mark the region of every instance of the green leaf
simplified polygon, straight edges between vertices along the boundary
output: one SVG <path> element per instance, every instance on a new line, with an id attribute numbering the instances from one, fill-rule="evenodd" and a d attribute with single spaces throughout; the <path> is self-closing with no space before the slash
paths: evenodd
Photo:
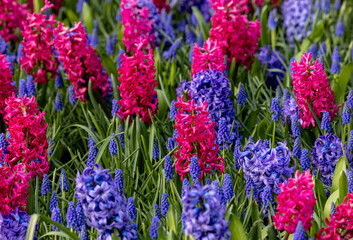
<path id="1" fill-rule="evenodd" d="M 325 206 L 327 199 L 327 197 L 324 190 L 323 183 L 317 179 L 315 177 L 315 183 L 314 187 L 316 195 L 317 199 L 318 197 L 317 203 L 319 204 L 319 208 L 321 209 Z"/>
<path id="2" fill-rule="evenodd" d="M 273 114 L 269 113 L 265 118 L 261 120 L 261 121 L 258 125 L 257 131 L 256 135 L 257 139 L 264 139 L 266 138 L 265 133 L 267 121 L 271 116 Z"/>
<path id="3" fill-rule="evenodd" d="M 192 7 L 193 12 L 195 15 L 198 21 L 201 28 L 201 29 L 203 36 L 205 42 L 208 39 L 209 35 L 209 30 L 207 25 L 204 19 L 202 14 L 200 12 L 196 7 Z"/>
<path id="4" fill-rule="evenodd" d="M 339 189 L 339 180 L 341 172 L 342 171 L 346 172 L 346 163 L 345 158 L 343 155 L 338 161 L 335 168 L 332 184 L 331 193 L 332 193 Z"/>
<path id="5" fill-rule="evenodd" d="M 348 183 L 346 173 L 343 171 L 341 171 L 339 178 L 339 204 L 343 202 L 344 198 L 347 196 L 348 192 Z"/>
<path id="6" fill-rule="evenodd" d="M 275 229 L 273 225 L 272 224 L 268 226 L 268 239 L 271 240 L 276 240 L 278 239 L 276 230 Z"/>
<path id="7" fill-rule="evenodd" d="M 65 11 L 66 15 L 67 15 L 69 20 L 72 22 L 78 22 L 80 21 L 78 16 L 70 9 L 67 9 L 66 7 Z"/>
<path id="8" fill-rule="evenodd" d="M 261 42 L 263 46 L 269 44 L 269 39 L 268 34 L 269 30 L 268 29 L 268 15 L 269 9 L 267 5 L 266 5 L 262 8 L 261 19 L 261 33 L 262 31 L 261 38 Z"/>
<path id="9" fill-rule="evenodd" d="M 325 205 L 324 212 L 324 217 L 326 218 L 330 218 L 331 206 L 332 202 L 334 203 L 338 200 L 339 196 L 339 190 L 337 190 L 331 194 L 327 201 Z"/>
<path id="10" fill-rule="evenodd" d="M 84 2 L 83 5 L 83 11 L 82 11 L 84 23 L 86 27 L 88 33 L 91 34 L 93 30 L 94 26 L 93 22 L 93 18 L 91 8 L 88 3 Z"/>
<path id="11" fill-rule="evenodd" d="M 247 240 L 247 237 L 245 231 L 241 222 L 236 216 L 232 215 L 229 227 L 229 229 L 231 233 L 231 240 Z"/>
<path id="12" fill-rule="evenodd" d="M 353 63 L 347 63 L 343 68 L 339 76 L 339 77 L 334 83 L 333 89 L 337 104 L 340 104 L 344 102 L 344 98 L 347 85 L 350 78 L 352 74 L 353 68 Z"/>
<path id="13" fill-rule="evenodd" d="M 166 101 L 165 97 L 163 93 L 160 89 L 155 90 L 157 91 L 158 99 L 158 116 L 163 119 L 165 117 L 168 112 L 168 105 Z"/>
<path id="14" fill-rule="evenodd" d="M 30 240 L 34 239 L 34 236 L 36 228 L 37 221 L 38 221 L 40 216 L 37 214 L 33 214 L 30 219 L 29 223 L 28 224 L 26 236 L 26 240 Z"/>

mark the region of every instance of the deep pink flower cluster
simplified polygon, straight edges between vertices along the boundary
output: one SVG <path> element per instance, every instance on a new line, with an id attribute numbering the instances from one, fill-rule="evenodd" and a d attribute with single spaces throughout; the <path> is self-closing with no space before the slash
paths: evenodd
<path id="1" fill-rule="evenodd" d="M 135 44 L 140 37 L 147 40 L 149 44 L 154 45 L 154 37 L 152 33 L 152 29 L 153 21 L 149 19 L 149 11 L 146 7 L 140 8 L 138 6 L 138 0 L 121 0 L 121 7 L 122 23 L 124 27 L 124 39 L 121 41 L 125 44 L 127 52 L 134 50 Z"/>
<path id="2" fill-rule="evenodd" d="M 16 91 L 15 87 L 11 84 L 13 75 L 12 76 L 11 70 L 9 66 L 11 64 L 6 61 L 5 55 L 0 54 L 0 114 L 3 114 L 5 106 L 6 106 L 5 101 L 7 99 L 15 93 Z"/>
<path id="3" fill-rule="evenodd" d="M 47 158 L 47 154 L 48 144 L 46 134 L 47 123 L 45 123 L 44 116 L 45 112 L 40 112 L 35 101 L 35 97 L 29 98 L 26 95 L 22 98 L 13 96 L 6 100 L 6 104 L 4 120 L 9 127 L 7 129 L 11 137 L 8 140 L 10 144 L 7 148 L 9 153 L 5 157 L 5 162 L 7 162 L 8 166 L 12 168 L 19 164 L 23 164 L 27 172 L 30 177 L 36 176 L 41 177 L 49 171 L 49 164 Z"/>
<path id="4" fill-rule="evenodd" d="M 224 54 L 227 54 L 229 58 L 228 61 L 231 62 L 234 58 L 238 64 L 244 64 L 248 69 L 252 60 L 258 48 L 258 42 L 261 32 L 261 25 L 259 21 L 249 21 L 246 14 L 248 11 L 246 0 L 239 1 L 235 0 L 230 0 L 226 1 L 222 0 L 212 0 L 212 6 L 214 10 L 214 14 L 211 19 L 212 23 L 210 34 L 211 39 L 219 42 L 223 47 Z"/>
<path id="5" fill-rule="evenodd" d="M 18 35 L 17 37 L 16 32 L 18 29 L 22 30 L 23 28 L 23 23 L 26 19 L 26 17 L 28 13 L 26 4 L 21 4 L 16 0 L 0 0 L 0 34 L 3 39 L 5 39 L 6 42 L 11 41 L 17 41 L 18 39 Z"/>
<path id="6" fill-rule="evenodd" d="M 210 173 L 214 170 L 220 170 L 223 174 L 224 170 L 224 159 L 217 156 L 218 146 L 215 142 L 216 136 L 214 127 L 216 123 L 211 121 L 209 114 L 206 110 L 208 106 L 206 102 L 200 102 L 200 105 L 195 105 L 195 100 L 188 100 L 188 102 L 184 102 L 184 96 L 178 99 L 174 106 L 178 109 L 175 118 L 176 124 L 174 125 L 177 132 L 177 136 L 175 139 L 178 144 L 177 150 L 174 154 L 177 160 L 175 163 L 176 171 L 180 175 L 182 180 L 190 171 L 190 164 L 192 156 L 196 156 L 198 159 L 202 178 L 204 174 Z"/>
<path id="7" fill-rule="evenodd" d="M 50 15 L 48 19 L 44 13 L 44 11 L 53 7 L 53 6 L 50 2 L 46 0 L 45 5 L 39 13 L 27 14 L 27 22 L 24 26 L 24 28 L 21 32 L 23 38 L 22 42 L 23 46 L 22 52 L 23 54 L 20 60 L 21 65 L 21 69 L 25 69 L 27 74 L 33 74 L 34 82 L 39 83 L 48 83 L 50 76 L 53 80 L 57 74 L 58 63 L 53 56 L 53 48 L 54 42 L 53 42 L 55 23 L 54 14 Z"/>
<path id="8" fill-rule="evenodd" d="M 155 79 L 155 74 L 153 54 L 153 50 L 149 48 L 147 40 L 140 38 L 138 42 L 135 46 L 135 51 L 134 55 L 130 57 L 125 54 L 121 55 L 121 66 L 119 70 L 120 77 L 118 79 L 121 83 L 119 87 L 121 98 L 118 102 L 120 106 L 119 110 L 117 112 L 121 117 L 122 119 L 126 119 L 128 116 L 141 118 L 144 123 L 151 123 L 149 111 L 150 111 L 153 117 L 157 112 L 157 103 L 158 105 L 157 92 L 153 89 L 159 84 Z M 144 49 L 149 52 L 145 55 Z"/>
<path id="9" fill-rule="evenodd" d="M 12 167 L 4 165 L 0 168 L 0 186 L 1 184 L 0 193 L 0 213 L 4 215 L 10 213 L 11 210 L 15 210 L 18 206 L 23 206 L 23 207 L 27 205 L 27 201 L 29 184 L 29 176 L 26 172 L 25 166 L 23 164 L 19 164 Z"/>
<path id="10" fill-rule="evenodd" d="M 207 70 L 209 69 L 224 72 L 224 71 L 226 67 L 224 60 L 223 50 L 222 49 L 222 45 L 217 42 L 209 38 L 204 44 L 203 47 L 199 47 L 197 43 L 196 42 L 194 48 L 193 52 L 193 56 L 192 75 L 201 71 L 202 70 Z"/>
<path id="11" fill-rule="evenodd" d="M 339 240 L 344 239 L 348 240 L 353 238 L 353 193 L 349 193 L 345 198 L 343 203 L 336 207 L 336 212 L 331 216 L 331 220 L 325 219 L 327 227 L 320 229 L 319 234 L 315 234 L 316 240 Z"/>
<path id="12" fill-rule="evenodd" d="M 324 112 L 329 112 L 330 116 L 330 120 L 336 116 L 339 108 L 335 102 L 335 98 L 330 86 L 322 65 L 318 60 L 311 62 L 312 54 L 304 53 L 300 62 L 294 61 L 292 64 L 293 90 L 296 94 L 298 106 L 300 111 L 300 117 L 303 121 L 301 125 L 305 128 L 310 126 L 311 123 L 315 127 L 315 120 L 308 104 L 310 104 L 317 116 L 321 118 Z"/>
<path id="13" fill-rule="evenodd" d="M 281 192 L 277 197 L 278 203 L 276 214 L 273 218 L 274 223 L 278 230 L 284 230 L 291 234 L 295 232 L 298 222 L 302 221 L 305 232 L 311 227 L 313 218 L 312 216 L 314 207 L 317 200 L 314 198 L 314 194 L 312 177 L 309 170 L 302 174 L 297 170 L 295 174 L 295 178 L 290 178 L 287 183 L 285 182 L 280 184 Z"/>
<path id="14" fill-rule="evenodd" d="M 103 97 L 109 93 L 110 86 L 108 80 L 108 75 L 105 71 L 96 51 L 87 41 L 87 35 L 84 28 L 81 23 L 75 23 L 75 27 L 70 29 L 66 27 L 61 23 L 58 23 L 58 27 L 55 32 L 56 37 L 54 38 L 55 48 L 58 51 L 59 61 L 63 63 L 64 69 L 68 76 L 69 81 L 73 85 L 76 97 L 81 99 L 84 103 L 86 100 L 85 96 L 88 90 L 88 85 L 90 79 L 93 91 L 101 91 Z"/>

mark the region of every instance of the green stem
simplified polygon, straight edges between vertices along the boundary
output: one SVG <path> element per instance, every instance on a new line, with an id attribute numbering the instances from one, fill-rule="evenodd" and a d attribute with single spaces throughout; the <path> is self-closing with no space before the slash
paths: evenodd
<path id="1" fill-rule="evenodd" d="M 172 180 L 168 181 L 170 182 L 170 186 L 172 191 L 173 198 L 175 203 L 177 202 L 175 197 L 174 190 L 172 184 Z"/>
<path id="2" fill-rule="evenodd" d="M 346 133 L 347 124 L 344 125 L 342 140 L 343 145 L 345 143 L 345 139 Z"/>
<path id="3" fill-rule="evenodd" d="M 275 136 L 276 122 L 274 122 L 273 132 L 272 141 L 272 148 L 274 148 L 275 144 Z"/>

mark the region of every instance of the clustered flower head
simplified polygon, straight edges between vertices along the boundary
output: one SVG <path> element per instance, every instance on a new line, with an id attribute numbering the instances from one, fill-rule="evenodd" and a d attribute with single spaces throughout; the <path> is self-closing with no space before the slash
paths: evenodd
<path id="1" fill-rule="evenodd" d="M 192 235 L 196 239 L 219 239 L 223 240 L 230 239 L 230 233 L 228 229 L 229 222 L 225 221 L 226 206 L 222 204 L 220 197 L 213 184 L 202 186 L 198 184 L 188 191 L 182 199 L 183 205 L 183 211 L 182 216 L 183 220 L 183 230 L 186 235 Z"/>
<path id="2" fill-rule="evenodd" d="M 53 80 L 57 74 L 58 64 L 56 60 L 53 56 L 53 47 L 54 43 L 53 41 L 55 24 L 56 22 L 54 14 L 50 15 L 49 18 L 43 12 L 53 7 L 53 4 L 46 0 L 45 5 L 41 10 L 40 13 L 27 14 L 27 22 L 24 26 L 24 28 L 21 32 L 23 38 L 22 42 L 23 47 L 22 52 L 23 54 L 21 59 L 20 57 L 21 69 L 25 70 L 27 74 L 33 74 L 35 84 L 36 83 L 47 83 L 49 79 L 49 75 Z"/>
<path id="3" fill-rule="evenodd" d="M 44 118 L 45 112 L 41 112 L 37 107 L 37 103 L 35 101 L 35 97 L 29 98 L 26 96 L 19 98 L 12 96 L 6 102 L 6 104 L 4 120 L 8 126 L 8 131 L 11 136 L 8 140 L 10 144 L 7 149 L 10 152 L 6 156 L 5 160 L 11 168 L 17 164 L 22 163 L 31 177 L 36 176 L 41 177 L 49 171 L 49 165 L 47 155 L 48 143 L 46 133 L 47 124 Z"/>
<path id="4" fill-rule="evenodd" d="M 244 65 L 249 68 L 252 59 L 258 48 L 257 44 L 261 33 L 261 25 L 259 21 L 249 21 L 247 15 L 245 14 L 248 10 L 247 5 L 247 1 L 240 1 L 232 0 L 228 1 L 212 0 L 212 7 L 215 12 L 211 19 L 212 23 L 212 27 L 210 31 L 210 38 L 222 44 L 224 53 L 228 55 L 230 63 L 234 58 L 237 63 Z"/>
<path id="5" fill-rule="evenodd" d="M 199 46 L 196 42 L 194 47 L 193 54 L 192 75 L 201 71 L 201 70 L 205 70 L 209 69 L 218 71 L 222 72 L 226 69 L 226 65 L 225 65 L 223 52 L 221 44 L 209 38 L 205 43 L 204 41 L 203 47 Z"/>
<path id="6" fill-rule="evenodd" d="M 252 142 L 249 142 L 242 152 L 240 145 L 236 150 L 239 157 L 238 161 L 243 170 L 245 174 L 245 177 L 251 179 L 255 186 L 258 193 L 259 203 L 262 201 L 261 198 L 262 193 L 265 187 L 270 187 L 271 191 L 277 194 L 280 193 L 279 184 L 291 177 L 294 171 L 294 167 L 290 168 L 289 166 L 291 154 L 290 151 L 286 145 L 286 142 L 282 143 L 278 143 L 277 147 L 271 149 L 266 143 L 259 139 L 256 143 Z"/>
<path id="7" fill-rule="evenodd" d="M 2 239 L 25 239 L 26 237 L 27 229 L 29 221 L 31 216 L 26 213 L 26 212 L 21 210 L 18 208 L 14 210 L 7 214 L 3 215 L 0 212 L 0 235 Z"/>
<path id="8" fill-rule="evenodd" d="M 0 54 L 0 114 L 4 114 L 4 110 L 6 106 L 5 100 L 6 100 L 13 95 L 16 91 L 15 87 L 12 84 L 12 80 L 13 74 L 12 76 L 11 70 L 9 66 L 11 64 L 6 61 L 5 55 Z"/>
<path id="9" fill-rule="evenodd" d="M 216 132 L 218 132 L 220 119 L 223 118 L 225 119 L 227 129 L 226 132 L 230 134 L 230 138 L 231 142 L 241 139 L 238 130 L 238 124 L 235 119 L 236 112 L 233 108 L 234 103 L 230 99 L 232 92 L 230 89 L 229 81 L 221 71 L 209 70 L 202 70 L 194 75 L 189 83 L 188 89 L 191 94 L 192 99 L 197 103 L 206 101 L 208 106 L 206 110 L 209 114 L 212 121 L 216 123 L 215 128 Z M 231 134 L 232 128 L 233 130 Z"/>
<path id="10" fill-rule="evenodd" d="M 150 44 L 154 45 L 154 36 L 152 33 L 152 29 L 153 21 L 149 17 L 149 9 L 145 7 L 139 8 L 138 7 L 139 0 L 121 0 L 121 9 L 122 23 L 124 27 L 124 37 L 122 41 L 125 45 L 128 52 L 135 50 L 136 46 L 135 44 L 138 42 L 141 37 L 147 41 Z"/>
<path id="11" fill-rule="evenodd" d="M 137 232 L 133 227 L 132 220 L 127 211 L 127 202 L 124 196 L 119 194 L 116 190 L 113 179 L 109 173 L 109 169 L 102 169 L 99 164 L 95 164 L 93 168 L 89 167 L 84 170 L 83 174 L 78 173 L 76 180 L 76 190 L 75 197 L 81 201 L 87 221 L 88 225 L 97 229 L 99 235 L 98 239 L 106 239 L 113 234 L 115 229 L 118 231 L 120 236 L 124 236 L 124 239 L 137 239 Z"/>
<path id="12" fill-rule="evenodd" d="M 176 116 L 176 124 L 174 125 L 178 134 L 175 139 L 178 144 L 177 150 L 174 154 L 176 160 L 175 165 L 177 173 L 181 176 L 182 180 L 190 171 L 190 163 L 192 157 L 196 156 L 199 161 L 199 165 L 201 173 L 201 180 L 204 174 L 210 173 L 214 170 L 218 170 L 224 173 L 224 159 L 217 156 L 218 146 L 215 142 L 216 138 L 214 127 L 215 127 L 215 123 L 211 121 L 209 114 L 206 110 L 208 106 L 206 102 L 200 102 L 199 105 L 195 105 L 195 100 L 188 100 L 188 102 L 184 102 L 184 96 L 178 99 L 175 105 L 178 109 Z"/>
<path id="13" fill-rule="evenodd" d="M 55 32 L 56 37 L 54 38 L 55 48 L 58 53 L 58 60 L 63 63 L 64 69 L 68 76 L 69 80 L 74 87 L 75 97 L 79 98 L 83 101 L 86 101 L 86 94 L 88 90 L 88 83 L 91 81 L 93 91 L 101 90 L 102 97 L 106 96 L 109 92 L 110 86 L 108 80 L 108 75 L 105 71 L 96 51 L 92 46 L 88 44 L 87 35 L 84 28 L 81 23 L 75 23 L 75 27 L 70 29 L 66 27 L 61 23 L 58 23 L 58 27 Z"/>
<path id="14" fill-rule="evenodd" d="M 311 16 L 312 4 L 312 0 L 304 0 L 300 1 L 294 0 L 285 0 L 281 6 L 284 26 L 287 40 L 293 48 L 295 44 L 295 40 L 301 43 L 306 36 L 311 33 L 311 24 L 306 28 L 308 17 L 310 22 L 312 21 Z"/>
<path id="15" fill-rule="evenodd" d="M 310 104 L 316 115 L 321 118 L 322 114 L 327 111 L 330 115 L 330 119 L 336 117 L 339 106 L 336 106 L 335 99 L 322 65 L 318 60 L 311 62 L 312 55 L 304 53 L 300 62 L 294 61 L 292 65 L 293 72 L 292 72 L 294 92 L 296 94 L 298 106 L 300 113 L 300 118 L 303 120 L 302 125 L 305 129 L 311 125 L 315 126 L 315 120 L 308 104 Z"/>
<path id="16" fill-rule="evenodd" d="M 151 118 L 149 112 L 150 111 L 153 117 L 157 112 L 157 103 L 158 105 L 157 92 L 153 89 L 159 84 L 155 79 L 155 74 L 153 54 L 153 50 L 148 47 L 146 40 L 140 38 L 136 46 L 134 55 L 130 57 L 125 54 L 121 55 L 122 60 L 122 64 L 119 70 L 120 77 L 118 79 L 121 83 L 118 88 L 122 99 L 118 101 L 120 107 L 117 113 L 121 116 L 122 119 L 126 119 L 128 116 L 141 118 L 143 122 L 151 123 Z M 147 49 L 147 54 L 145 54 L 144 49 Z"/>
<path id="17" fill-rule="evenodd" d="M 312 215 L 316 200 L 314 197 L 314 192 L 313 188 L 314 186 L 310 172 L 308 169 L 305 173 L 301 174 L 297 171 L 294 178 L 290 178 L 287 182 L 280 184 L 281 192 L 277 197 L 278 205 L 276 210 L 276 214 L 273 218 L 274 223 L 278 230 L 284 230 L 291 234 L 295 232 L 297 226 L 299 221 L 301 221 L 303 225 L 305 232 L 311 227 L 313 218 Z"/>
<path id="18" fill-rule="evenodd" d="M 22 30 L 25 23 L 26 17 L 28 13 L 27 6 L 26 4 L 21 4 L 17 1 L 13 0 L 1 0 L 0 7 L 0 33 L 1 37 L 5 39 L 6 42 L 10 41 L 14 41 L 15 43 L 18 39 L 18 35 L 17 37 L 16 32 L 18 29 Z"/>
<path id="19" fill-rule="evenodd" d="M 335 167 L 337 162 L 341 156 L 343 156 L 342 144 L 339 138 L 334 134 L 328 134 L 319 137 L 315 142 L 311 153 L 312 157 L 312 164 L 315 169 L 320 169 L 321 175 L 321 179 L 325 185 L 331 186 Z"/>
<path id="20" fill-rule="evenodd" d="M 315 238 L 319 240 L 326 240 L 331 239 L 335 240 L 346 239 L 353 239 L 353 193 L 348 193 L 344 200 L 344 202 L 336 207 L 336 212 L 332 215 L 330 220 L 326 218 L 325 220 L 327 227 L 319 229 L 319 234 L 315 234 Z"/>

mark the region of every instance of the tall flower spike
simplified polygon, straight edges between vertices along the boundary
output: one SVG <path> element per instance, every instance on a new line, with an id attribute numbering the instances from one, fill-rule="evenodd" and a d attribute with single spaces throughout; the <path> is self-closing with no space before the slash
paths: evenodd
<path id="1" fill-rule="evenodd" d="M 150 112 L 153 117 L 157 112 L 157 106 L 158 102 L 157 93 L 154 89 L 159 83 L 155 80 L 155 74 L 153 54 L 153 50 L 147 47 L 147 41 L 141 38 L 140 38 L 136 45 L 134 55 L 130 57 L 125 54 L 121 56 L 122 60 L 122 64 L 119 70 L 120 76 L 117 81 L 122 82 L 118 88 L 120 92 L 121 98 L 118 102 L 121 107 L 118 111 L 118 113 L 124 121 L 129 116 L 133 117 L 137 116 L 142 119 L 143 122 L 147 123 L 151 123 Z M 146 55 L 143 49 L 147 49 L 148 53 Z"/>
<path id="2" fill-rule="evenodd" d="M 303 128 L 307 128 L 311 125 L 315 126 L 315 120 L 308 105 L 309 103 L 312 107 L 312 108 L 316 115 L 320 117 L 325 111 L 329 112 L 331 119 L 336 117 L 339 106 L 336 106 L 335 99 L 327 78 L 321 63 L 317 60 L 311 63 L 311 53 L 307 54 L 302 55 L 302 60 L 299 62 L 294 61 L 292 65 L 293 71 L 293 81 L 294 93 L 296 93 L 298 106 L 300 113 L 300 118 L 303 120 L 302 124 Z"/>
<path id="3" fill-rule="evenodd" d="M 115 173 L 114 183 L 117 190 L 120 195 L 121 195 L 125 192 L 123 192 L 124 184 L 123 178 L 122 171 L 121 169 L 117 169 Z"/>
<path id="4" fill-rule="evenodd" d="M 60 182 L 59 182 L 61 190 L 64 191 L 64 190 L 68 191 L 69 189 L 68 181 L 66 173 L 63 169 L 61 172 L 60 178 Z"/>
<path id="5" fill-rule="evenodd" d="M 199 163 L 199 161 L 197 157 L 196 156 L 192 156 L 194 157 L 191 157 L 190 168 L 190 174 L 194 183 L 194 184 L 198 184 L 199 182 L 199 181 L 201 174 Z"/>
<path id="6" fill-rule="evenodd" d="M 162 195 L 161 204 L 161 214 L 166 217 L 167 217 L 170 204 L 169 205 L 168 197 L 167 193 L 163 193 Z"/>
<path id="7" fill-rule="evenodd" d="M 158 239 L 159 236 L 158 235 L 159 219 L 158 217 L 153 217 L 152 219 L 152 223 L 150 228 L 150 232 L 149 235 L 151 239 Z"/>
<path id="8" fill-rule="evenodd" d="M 170 156 L 166 155 L 164 159 L 165 159 L 164 168 L 165 172 L 166 182 L 169 182 L 169 180 L 173 180 L 174 176 L 173 175 L 173 169 L 172 162 L 170 158 Z"/>
<path id="9" fill-rule="evenodd" d="M 117 148 L 117 144 L 115 138 L 115 134 L 113 134 L 113 138 L 111 140 L 109 144 L 109 148 L 110 154 L 112 157 L 115 156 L 117 156 L 118 153 Z"/>
<path id="10" fill-rule="evenodd" d="M 72 106 L 76 104 L 77 100 L 77 97 L 76 99 L 75 94 L 73 86 L 70 85 L 68 88 L 68 90 L 69 102 L 70 102 Z"/>
<path id="11" fill-rule="evenodd" d="M 271 31 L 275 29 L 277 27 L 278 23 L 278 19 L 277 8 L 274 8 L 274 9 L 270 11 L 268 19 L 268 26 Z"/>
<path id="12" fill-rule="evenodd" d="M 303 225 L 301 221 L 299 221 L 294 234 L 293 239 L 294 240 L 304 240 L 308 239 L 306 237 L 305 231 Z"/>
<path id="13" fill-rule="evenodd" d="M 121 124 L 119 124 L 118 129 L 118 134 L 117 136 L 118 138 L 122 149 L 125 149 L 125 145 L 124 142 L 125 144 L 124 137 L 124 129 L 123 129 Z"/>
<path id="14" fill-rule="evenodd" d="M 270 111 L 271 109 L 272 114 L 272 118 L 274 122 L 278 122 L 280 117 L 282 113 L 282 111 L 279 104 L 278 103 L 277 99 L 275 98 L 273 98 L 272 101 Z"/>
<path id="15" fill-rule="evenodd" d="M 41 177 L 49 171 L 49 165 L 47 157 L 48 143 L 46 133 L 47 124 L 44 118 L 45 112 L 41 112 L 37 107 L 37 104 L 34 97 L 30 98 L 26 96 L 22 98 L 16 98 L 13 96 L 6 100 L 7 107 L 5 109 L 6 114 L 4 117 L 5 123 L 9 126 L 8 131 L 11 136 L 9 139 L 10 144 L 7 149 L 10 153 L 6 155 L 5 161 L 12 167 L 21 162 L 25 167 L 30 177 L 36 176 Z"/>
<path id="16" fill-rule="evenodd" d="M 75 212 L 76 210 L 77 223 L 76 225 L 77 229 L 82 229 L 86 227 L 85 224 L 86 218 L 84 214 L 84 210 L 82 204 L 80 200 L 78 200 L 76 204 L 76 207 Z"/>
<path id="17" fill-rule="evenodd" d="M 329 114 L 327 111 L 323 113 L 323 116 L 321 122 L 321 129 L 327 131 L 327 132 L 331 132 L 332 128 L 330 123 Z"/>
<path id="18" fill-rule="evenodd" d="M 231 200 L 234 194 L 232 180 L 231 181 L 231 176 L 229 174 L 225 174 L 224 176 L 223 189 L 224 194 L 227 201 L 228 203 Z"/>
<path id="19" fill-rule="evenodd" d="M 64 88 L 64 84 L 61 70 L 58 70 L 57 73 L 55 80 L 55 88 L 56 90 L 62 88 Z"/>
<path id="20" fill-rule="evenodd" d="M 298 124 L 298 120 L 296 116 L 293 116 L 291 119 L 291 127 L 292 133 L 294 137 L 300 137 L 301 135 L 301 133 L 300 128 Z"/>
<path id="21" fill-rule="evenodd" d="M 154 204 L 153 208 L 154 210 L 154 216 L 158 218 L 160 221 L 162 217 L 162 216 L 160 212 L 158 204 Z"/>
<path id="22" fill-rule="evenodd" d="M 272 192 L 270 187 L 266 186 L 263 191 L 262 194 L 262 205 L 264 206 L 264 210 L 263 212 L 265 216 L 268 215 L 270 203 L 273 207 L 275 204 L 273 198 Z"/>
<path id="23" fill-rule="evenodd" d="M 170 105 L 170 118 L 172 122 L 175 120 L 175 114 L 177 114 L 177 109 L 174 104 L 175 104 L 175 102 L 173 99 Z"/>
<path id="24" fill-rule="evenodd" d="M 50 184 L 50 182 L 48 178 L 47 174 L 44 174 L 42 184 L 41 191 L 41 195 L 43 196 L 47 195 L 48 191 L 50 194 L 51 189 Z"/>
<path id="25" fill-rule="evenodd" d="M 27 84 L 26 80 L 22 79 L 20 79 L 19 84 L 18 93 L 19 97 L 23 97 L 22 98 L 29 93 L 27 93 L 27 88 L 26 84 Z"/>
<path id="26" fill-rule="evenodd" d="M 353 191 L 353 171 L 351 171 L 347 170 L 347 174 L 348 188 L 348 193 L 352 193 Z"/>
<path id="27" fill-rule="evenodd" d="M 191 187 L 190 186 L 189 181 L 186 177 L 183 181 L 182 191 L 181 193 L 181 197 L 184 197 L 189 190 L 190 192 Z"/>
<path id="28" fill-rule="evenodd" d="M 159 159 L 159 149 L 158 144 L 156 139 L 154 137 L 153 148 L 152 155 L 152 159 L 157 160 Z"/>
<path id="29" fill-rule="evenodd" d="M 301 221 L 305 232 L 312 226 L 313 215 L 313 210 L 316 200 L 314 197 L 313 185 L 312 177 L 309 170 L 302 174 L 297 171 L 294 178 L 290 178 L 287 183 L 280 184 L 281 192 L 277 197 L 278 203 L 276 214 L 273 218 L 274 223 L 278 230 L 284 230 L 291 234 L 295 232 L 297 226 L 299 221 Z"/>
<path id="30" fill-rule="evenodd" d="M 47 83 L 50 79 L 54 79 L 57 74 L 57 70 L 59 65 L 54 56 L 53 57 L 54 43 L 53 39 L 54 37 L 54 31 L 56 22 L 54 13 L 48 17 L 43 12 L 55 6 L 47 0 L 45 0 L 45 6 L 41 9 L 40 13 L 27 14 L 27 24 L 24 24 L 24 28 L 21 34 L 23 37 L 22 43 L 23 47 L 22 52 L 23 54 L 20 60 L 21 68 L 25 70 L 27 74 L 33 74 L 36 83 Z"/>
<path id="31" fill-rule="evenodd" d="M 244 85 L 245 84 L 241 84 L 239 90 L 237 97 L 237 103 L 240 107 L 246 104 L 247 95 L 246 92 Z"/>
<path id="32" fill-rule="evenodd" d="M 58 200 L 56 191 L 53 191 L 52 194 L 50 201 L 49 208 L 50 211 L 52 211 L 56 208 L 58 204 Z"/>
<path id="33" fill-rule="evenodd" d="M 116 99 L 112 99 L 112 109 L 111 113 L 113 117 L 118 117 L 119 115 L 117 114 L 117 110 L 118 111 L 120 107 L 118 103 L 118 100 Z"/>
<path id="34" fill-rule="evenodd" d="M 98 148 L 94 146 L 90 146 L 89 149 L 89 151 L 87 161 L 87 167 L 93 167 L 94 164 L 97 156 L 98 154 Z"/>
<path id="35" fill-rule="evenodd" d="M 340 72 L 340 68 L 341 58 L 338 46 L 335 46 L 332 55 L 332 56 L 331 73 L 334 74 L 338 74 Z"/>
<path id="36" fill-rule="evenodd" d="M 56 206 L 52 211 L 51 219 L 56 222 L 60 224 L 62 223 L 62 217 L 61 219 L 60 209 Z M 52 225 L 52 231 L 59 231 L 59 229 L 54 225 Z"/>
<path id="37" fill-rule="evenodd" d="M 305 171 L 310 170 L 310 159 L 308 149 L 304 148 L 301 153 L 300 161 L 302 172 L 307 172 Z"/>
<path id="38" fill-rule="evenodd" d="M 70 227 L 76 228 L 77 224 L 77 215 L 74 203 L 73 202 L 69 202 L 69 204 L 67 205 L 69 205 L 66 216 L 67 226 L 67 228 L 72 228 Z"/>
<path id="39" fill-rule="evenodd" d="M 209 69 L 223 72 L 226 68 L 222 47 L 220 43 L 209 38 L 205 43 L 204 41 L 203 47 L 201 47 L 196 43 L 195 43 L 193 51 L 193 57 L 192 72 L 191 76 L 198 72 Z"/>
<path id="40" fill-rule="evenodd" d="M 336 28 L 336 32 L 335 32 L 337 37 L 340 37 L 344 35 L 345 28 L 343 23 L 342 18 L 339 18 Z"/>
<path id="41" fill-rule="evenodd" d="M 128 207 L 127 205 L 128 212 L 132 220 L 133 220 L 134 222 L 137 217 L 137 212 L 135 204 L 134 198 L 130 197 L 128 200 Z"/>
<path id="42" fill-rule="evenodd" d="M 353 130 L 351 130 L 350 133 L 348 143 L 348 149 L 349 151 L 353 151 Z"/>
<path id="43" fill-rule="evenodd" d="M 225 144 L 226 147 L 228 147 L 227 142 L 230 142 L 230 135 L 228 131 L 226 119 L 223 117 L 222 117 L 219 122 L 218 129 L 218 144 L 223 145 L 221 144 Z"/>
<path id="44" fill-rule="evenodd" d="M 5 55 L 0 54 L 0 114 L 4 114 L 4 110 L 6 106 L 5 100 L 12 96 L 16 91 L 15 87 L 12 84 L 12 80 L 13 76 L 9 67 L 10 63 L 8 63 L 5 57 Z"/>
<path id="45" fill-rule="evenodd" d="M 344 104 L 344 106 L 342 112 L 342 124 L 349 124 L 351 120 L 351 114 L 349 109 L 347 105 L 348 104 Z"/>
<path id="46" fill-rule="evenodd" d="M 55 109 L 58 111 L 62 111 L 63 109 L 63 105 L 60 93 L 57 93 L 55 100 L 55 104 L 53 105 L 55 105 Z"/>
<path id="47" fill-rule="evenodd" d="M 172 137 L 173 138 L 168 138 L 167 147 L 168 151 L 172 151 L 175 147 L 177 144 L 174 138 Z"/>

